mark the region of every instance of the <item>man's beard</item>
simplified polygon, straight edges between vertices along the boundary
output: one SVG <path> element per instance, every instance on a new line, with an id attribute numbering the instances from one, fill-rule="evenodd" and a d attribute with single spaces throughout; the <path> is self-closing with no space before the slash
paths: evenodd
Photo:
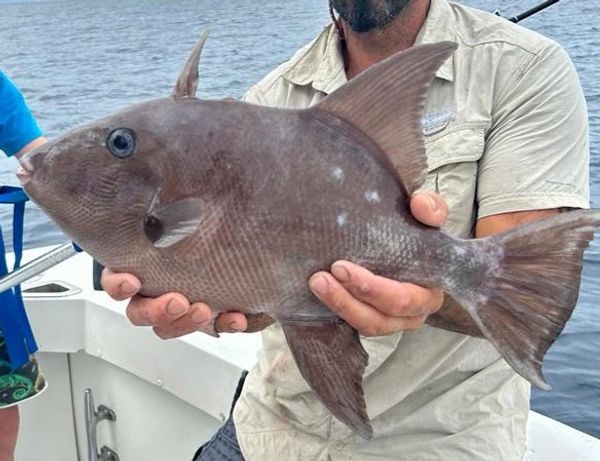
<path id="1" fill-rule="evenodd" d="M 374 29 L 381 28 L 391 23 L 410 2 L 412 0 L 331 0 L 331 5 L 338 13 L 341 19 L 350 26 L 353 31 L 359 33 L 367 32 Z"/>

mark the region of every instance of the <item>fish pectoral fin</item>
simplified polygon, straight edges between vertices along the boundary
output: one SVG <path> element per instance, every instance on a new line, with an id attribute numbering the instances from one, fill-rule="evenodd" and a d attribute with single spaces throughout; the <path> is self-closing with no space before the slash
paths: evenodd
<path id="1" fill-rule="evenodd" d="M 154 246 L 158 248 L 167 248 L 177 243 L 196 232 L 206 218 L 206 214 L 210 207 L 207 208 L 202 200 L 193 197 L 177 201 L 163 207 L 156 209 L 150 210 L 144 221 L 144 231 L 147 237 L 152 241 Z"/>
<path id="2" fill-rule="evenodd" d="M 368 355 L 361 345 L 357 331 L 346 322 L 336 317 L 323 320 L 287 319 L 281 322 L 287 341 L 300 372 L 325 406 L 332 414 L 363 438 L 368 440 L 372 438 L 373 432 L 367 413 L 362 384 L 362 377 L 368 361 Z"/>
<path id="3" fill-rule="evenodd" d="M 423 185 L 427 169 L 426 153 L 424 148 L 422 121 L 425 103 L 429 88 L 438 69 L 457 47 L 456 43 L 448 42 L 419 45 L 385 59 L 354 78 L 322 100 L 315 107 L 306 110 L 327 112 L 351 124 L 378 145 L 386 156 L 385 160 L 400 180 L 409 196 Z"/>

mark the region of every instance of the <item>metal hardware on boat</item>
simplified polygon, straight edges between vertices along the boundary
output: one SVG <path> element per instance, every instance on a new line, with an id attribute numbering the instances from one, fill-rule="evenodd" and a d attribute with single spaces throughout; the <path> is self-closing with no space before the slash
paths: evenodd
<path id="1" fill-rule="evenodd" d="M 92 390 L 88 388 L 84 390 L 85 410 L 86 431 L 87 437 L 88 461 L 119 461 L 119 455 L 107 446 L 102 446 L 98 453 L 97 440 L 97 425 L 101 420 L 116 421 L 116 415 L 114 411 L 104 405 L 99 405 L 97 411 L 94 403 Z"/>
<path id="2" fill-rule="evenodd" d="M 105 446 L 104 445 L 101 449 L 100 454 L 100 461 L 119 461 L 119 457 L 118 454 L 111 449 Z"/>
<path id="3" fill-rule="evenodd" d="M 39 298 L 56 298 L 72 296 L 81 292 L 81 288 L 80 288 L 62 280 L 36 280 L 35 278 L 27 281 L 22 284 L 22 294 L 24 299 Z"/>
<path id="4" fill-rule="evenodd" d="M 82 251 L 77 245 L 72 242 L 67 242 L 24 265 L 20 268 L 1 278 L 0 279 L 0 292 L 6 291 L 39 274 L 45 271 Z"/>

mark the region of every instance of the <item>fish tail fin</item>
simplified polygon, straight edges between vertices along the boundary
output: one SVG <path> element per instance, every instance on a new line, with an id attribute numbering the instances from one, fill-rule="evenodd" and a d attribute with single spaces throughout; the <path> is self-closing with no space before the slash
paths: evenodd
<path id="1" fill-rule="evenodd" d="M 471 316 L 483 334 L 495 347 L 516 372 L 541 389 L 549 390 L 550 386 L 544 377 L 541 370 L 544 355 L 556 339 L 571 316 L 577 302 L 584 251 L 594 236 L 594 232 L 600 225 L 600 210 L 579 210 L 523 225 L 501 234 L 468 242 L 479 264 L 472 264 L 471 280 L 462 287 L 447 291 Z"/>

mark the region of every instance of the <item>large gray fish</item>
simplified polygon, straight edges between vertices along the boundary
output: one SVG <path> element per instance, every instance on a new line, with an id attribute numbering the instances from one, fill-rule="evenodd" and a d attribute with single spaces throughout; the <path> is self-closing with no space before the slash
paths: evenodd
<path id="1" fill-rule="evenodd" d="M 427 167 L 420 123 L 427 94 L 436 71 L 457 46 L 449 42 L 415 47 L 377 64 L 308 110 L 273 109 L 231 100 L 202 100 L 195 98 L 202 38 L 187 62 L 170 97 L 143 102 L 72 131 L 26 156 L 19 174 L 27 193 L 63 230 L 106 267 L 136 274 L 142 281 L 141 293 L 150 297 L 177 290 L 193 301 L 205 301 L 216 313 L 235 309 L 250 314 L 267 314 L 281 323 L 299 370 L 329 411 L 364 438 L 373 437 L 362 391 L 362 377 L 368 358 L 354 329 L 331 312 L 311 294 L 306 283 L 311 273 L 327 269 L 334 260 L 345 259 L 363 265 L 377 274 L 430 287 L 441 287 L 468 312 L 486 337 L 517 372 L 541 388 L 549 388 L 541 372 L 542 357 L 564 327 L 577 301 L 583 252 L 600 222 L 599 211 L 576 211 L 526 225 L 487 239 L 459 240 L 415 221 L 408 210 L 408 197 L 422 185 Z"/>

